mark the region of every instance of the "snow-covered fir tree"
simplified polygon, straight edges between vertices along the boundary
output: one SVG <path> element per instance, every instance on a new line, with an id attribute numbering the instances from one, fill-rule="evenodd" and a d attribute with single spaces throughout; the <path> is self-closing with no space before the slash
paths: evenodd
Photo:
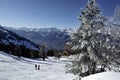
<path id="1" fill-rule="evenodd" d="M 105 45 L 109 50 L 109 54 L 113 56 L 109 57 L 112 59 L 110 59 L 113 65 L 112 66 L 114 65 L 114 67 L 120 66 L 120 61 L 119 63 L 120 57 L 120 6 L 116 6 L 113 17 L 108 19 L 106 26 L 107 27 L 106 30 L 108 36 L 109 35 L 108 37 L 107 35 L 106 43 L 106 45 Z M 116 71 L 120 71 L 120 70 L 116 70 Z"/>
<path id="2" fill-rule="evenodd" d="M 120 37 L 120 6 L 116 6 L 113 17 L 110 19 L 109 19 L 108 23 L 110 24 L 106 24 L 109 26 L 107 27 L 110 27 L 109 33 L 114 36 L 119 37 Z"/>
<path id="3" fill-rule="evenodd" d="M 116 52 L 115 54 L 115 48 L 113 48 L 113 50 L 109 50 L 112 49 L 112 46 L 116 41 L 117 40 L 112 40 L 112 37 L 110 35 L 106 35 L 104 32 L 106 31 L 104 30 L 106 18 L 101 16 L 101 12 L 100 8 L 96 2 L 95 0 L 91 0 L 89 1 L 88 1 L 85 8 L 83 10 L 82 8 L 81 15 L 80 14 L 79 19 L 81 23 L 81 25 L 77 31 L 76 35 L 75 33 L 75 38 L 73 42 L 72 43 L 73 47 L 71 48 L 78 51 L 80 53 L 71 58 L 72 60 L 72 64 L 67 65 L 67 72 L 69 72 L 79 76 L 80 77 L 86 76 L 92 74 L 94 74 L 101 71 L 97 70 L 99 65 L 102 72 L 103 70 L 104 72 L 104 68 L 109 67 L 106 65 L 109 65 L 115 56 Z M 113 43 L 110 42 L 112 41 Z M 112 54 L 113 52 L 114 54 Z M 114 57 L 111 57 L 112 56 Z"/>
<path id="4" fill-rule="evenodd" d="M 114 23 L 120 25 L 120 6 L 117 5 L 115 9 L 114 16 Z"/>

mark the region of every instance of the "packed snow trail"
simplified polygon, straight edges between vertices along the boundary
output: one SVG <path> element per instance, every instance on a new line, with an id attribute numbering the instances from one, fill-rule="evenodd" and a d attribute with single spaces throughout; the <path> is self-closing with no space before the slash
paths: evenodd
<path id="1" fill-rule="evenodd" d="M 3 52 L 0 52 L 0 80 L 72 80 L 76 78 L 77 77 L 71 74 L 66 74 L 65 71 L 65 66 L 68 61 L 63 58 L 60 60 L 55 60 L 52 58 L 50 58 L 45 61 L 31 59 L 25 58 L 19 58 L 15 56 L 10 55 Z M 96 74 L 86 77 L 82 78 L 82 80 L 120 80 L 120 73 L 112 72 L 105 72 Z M 39 64 L 40 66 L 40 70 L 35 70 L 35 64 Z"/>

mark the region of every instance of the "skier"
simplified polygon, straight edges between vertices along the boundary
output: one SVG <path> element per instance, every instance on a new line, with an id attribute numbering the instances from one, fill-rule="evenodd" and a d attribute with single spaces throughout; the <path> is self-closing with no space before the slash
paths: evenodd
<path id="1" fill-rule="evenodd" d="M 38 70 L 40 70 L 40 65 L 38 65 Z"/>
<path id="2" fill-rule="evenodd" d="M 35 70 L 37 70 L 37 64 L 35 64 Z"/>

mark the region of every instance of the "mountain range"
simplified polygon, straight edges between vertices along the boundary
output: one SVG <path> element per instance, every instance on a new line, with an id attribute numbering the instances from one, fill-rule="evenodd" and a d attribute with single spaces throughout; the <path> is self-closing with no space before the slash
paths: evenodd
<path id="1" fill-rule="evenodd" d="M 65 48 L 64 47 L 66 43 L 66 42 L 71 41 L 72 37 L 71 38 L 71 34 L 75 31 L 71 29 L 64 29 L 50 28 L 28 28 L 24 27 L 22 28 L 18 28 L 4 27 L 7 29 L 12 31 L 17 34 L 26 38 L 38 44 L 43 45 L 43 44 L 47 47 L 45 48 L 52 49 L 56 49 L 60 50 Z"/>
<path id="2" fill-rule="evenodd" d="M 15 33 L 2 27 L 1 25 L 0 27 L 0 50 L 3 51 L 4 51 L 17 56 L 32 57 L 37 57 L 38 55 L 38 53 L 40 46 L 33 42 L 23 37 L 22 37 Z"/>

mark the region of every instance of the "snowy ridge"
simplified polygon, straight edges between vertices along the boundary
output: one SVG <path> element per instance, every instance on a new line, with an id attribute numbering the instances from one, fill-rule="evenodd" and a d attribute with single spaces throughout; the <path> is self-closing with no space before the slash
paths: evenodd
<path id="1" fill-rule="evenodd" d="M 1 44 L 10 45 L 11 43 L 15 45 L 21 45 L 26 46 L 26 48 L 34 50 L 38 50 L 38 48 L 36 48 L 34 44 L 28 40 L 24 38 L 19 36 L 12 32 L 5 29 L 1 27 L 0 28 L 0 34 L 1 34 L 0 38 L 0 42 Z"/>

